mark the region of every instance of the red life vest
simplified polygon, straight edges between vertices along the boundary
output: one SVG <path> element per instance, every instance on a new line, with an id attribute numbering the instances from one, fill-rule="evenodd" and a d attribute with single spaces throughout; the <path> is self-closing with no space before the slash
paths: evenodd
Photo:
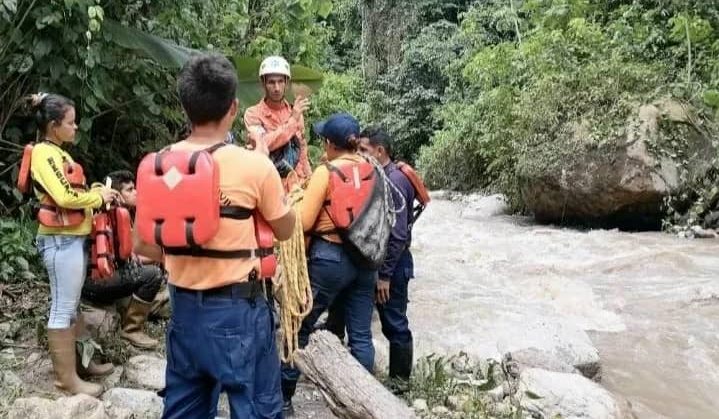
<path id="1" fill-rule="evenodd" d="M 363 210 L 373 191 L 375 184 L 378 180 L 373 166 L 368 162 L 361 162 L 336 167 L 327 162 L 326 165 L 330 172 L 330 177 L 328 191 L 329 198 L 325 203 L 325 208 L 333 223 L 337 229 L 347 229 Z"/>
<path id="2" fill-rule="evenodd" d="M 38 207 L 37 216 L 38 222 L 43 225 L 49 227 L 72 227 L 82 224 L 85 218 L 85 211 L 82 209 L 68 209 L 59 207 L 39 183 L 33 181 L 31 174 L 32 152 L 34 147 L 34 143 L 29 143 L 24 148 L 17 181 L 17 188 L 24 194 L 30 193 L 31 185 L 45 194 L 41 200 Z M 82 166 L 75 162 L 63 161 L 63 167 L 64 175 L 71 187 L 77 191 L 87 191 L 86 180 Z"/>
<path id="3" fill-rule="evenodd" d="M 260 258 L 261 269 L 259 276 L 266 279 L 275 275 L 276 257 L 274 253 L 274 235 L 269 225 L 256 210 L 237 206 L 220 206 L 219 167 L 211 154 L 226 144 L 220 143 L 204 150 L 194 151 L 165 149 L 145 156 L 138 167 L 137 176 L 137 199 L 136 226 L 139 236 L 144 242 L 161 246 L 166 254 L 188 256 L 216 258 Z M 210 249 L 203 246 L 217 234 L 220 217 L 242 220 L 253 217 L 258 248 L 229 250 Z"/>
<path id="4" fill-rule="evenodd" d="M 109 278 L 114 272 L 114 258 L 112 246 L 112 233 L 111 224 L 107 213 L 103 211 L 97 214 L 93 218 L 93 223 L 91 235 L 92 244 L 90 254 L 91 279 L 95 280 Z"/>
<path id="5" fill-rule="evenodd" d="M 337 167 L 326 162 L 330 175 L 327 198 L 324 208 L 335 226 L 335 230 L 327 232 L 316 232 L 320 234 L 337 233 L 342 239 L 343 245 L 356 265 L 372 269 L 378 268 L 384 259 L 394 218 L 392 213 L 393 207 L 385 181 L 380 167 L 366 160 Z"/>
<path id="6" fill-rule="evenodd" d="M 126 208 L 117 206 L 112 208 L 109 212 L 110 220 L 112 227 L 114 241 L 113 242 L 115 257 L 120 260 L 128 260 L 132 255 L 133 251 L 132 218 L 130 212 Z"/>
<path id="7" fill-rule="evenodd" d="M 412 185 L 415 192 L 415 197 L 419 204 L 413 208 L 413 220 L 416 220 L 426 207 L 431 200 L 429 193 L 420 175 L 408 164 L 404 162 L 398 161 L 396 164 L 397 168 L 406 176 Z"/>
<path id="8" fill-rule="evenodd" d="M 93 218 L 93 228 L 91 234 L 92 243 L 90 255 L 91 278 L 95 280 L 106 279 L 113 275 L 120 262 L 128 260 L 132 255 L 132 221 L 129 211 L 123 207 L 112 207 L 111 209 L 97 213 Z"/>

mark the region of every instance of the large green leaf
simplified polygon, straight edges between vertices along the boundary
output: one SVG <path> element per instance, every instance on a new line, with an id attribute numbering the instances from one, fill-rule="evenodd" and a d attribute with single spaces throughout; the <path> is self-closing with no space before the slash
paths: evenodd
<path id="1" fill-rule="evenodd" d="M 134 29 L 106 19 L 104 25 L 106 32 L 110 34 L 112 40 L 122 47 L 142 52 L 149 58 L 166 67 L 175 69 L 180 68 L 192 55 L 202 51 L 180 46 L 169 40 Z M 260 61 L 247 57 L 227 57 L 233 61 L 237 70 L 239 82 L 237 96 L 244 108 L 255 104 L 263 97 L 263 91 L 258 76 Z M 322 73 L 307 67 L 294 64 L 291 68 L 293 78 L 292 88 L 288 95 L 288 100 L 293 100 L 296 94 L 308 95 L 320 89 L 323 79 Z"/>
<path id="2" fill-rule="evenodd" d="M 105 20 L 103 26 L 105 31 L 111 35 L 111 40 L 123 47 L 134 50 L 143 52 L 147 57 L 152 59 L 161 65 L 166 67 L 181 68 L 184 63 L 189 59 L 191 55 L 200 51 L 180 46 L 166 39 L 152 35 L 136 29 L 127 27 L 111 20 Z"/>

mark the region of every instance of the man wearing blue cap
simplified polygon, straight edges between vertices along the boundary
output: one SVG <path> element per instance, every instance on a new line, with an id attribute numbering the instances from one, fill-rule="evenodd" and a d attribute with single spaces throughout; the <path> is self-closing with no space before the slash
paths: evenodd
<path id="1" fill-rule="evenodd" d="M 337 168 L 367 163 L 358 153 L 360 128 L 356 119 L 348 113 L 332 114 L 327 120 L 314 124 L 314 131 L 322 140 L 328 163 L 320 166 L 313 172 L 304 194 L 301 209 L 303 230 L 313 238 L 309 248 L 308 268 L 314 301 L 312 310 L 304 320 L 299 333 L 299 346 L 304 347 L 320 315 L 330 306 L 340 293 L 346 296 L 345 309 L 350 352 L 367 370 L 372 371 L 374 360 L 374 350 L 371 334 L 371 322 L 377 271 L 360 266 L 354 262 L 343 246 L 341 237 L 336 233 L 337 228 L 324 205 L 334 197 L 329 196 L 330 179 Z M 299 374 L 297 369 L 284 364 L 282 384 L 285 413 L 292 410 L 291 398 L 294 394 Z"/>

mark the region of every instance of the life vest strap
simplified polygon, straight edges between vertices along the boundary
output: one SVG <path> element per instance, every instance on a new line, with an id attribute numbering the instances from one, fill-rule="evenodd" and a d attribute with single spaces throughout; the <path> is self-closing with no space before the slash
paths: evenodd
<path id="1" fill-rule="evenodd" d="M 252 210 L 244 207 L 238 206 L 221 206 L 220 209 L 220 217 L 224 218 L 228 218 L 238 220 L 243 220 L 248 219 L 252 217 Z"/>
<path id="2" fill-rule="evenodd" d="M 165 254 L 176 256 L 185 256 L 202 257 L 222 259 L 251 258 L 249 259 L 266 257 L 274 254 L 274 248 L 247 249 L 231 250 L 208 249 L 199 247 L 167 247 L 163 248 Z"/>
<path id="3" fill-rule="evenodd" d="M 220 217 L 238 220 L 244 220 L 252 217 L 252 210 L 239 206 L 222 206 L 220 209 Z M 185 224 L 185 232 L 187 243 L 192 247 L 198 247 L 194 240 L 193 229 L 194 223 L 194 219 L 188 219 Z M 163 247 L 162 234 L 162 225 L 165 220 L 156 220 L 155 225 L 154 234 L 156 243 Z"/>
<path id="4" fill-rule="evenodd" d="M 37 208 L 46 210 L 54 212 L 58 212 L 60 209 L 58 206 L 50 204 L 37 204 Z M 66 211 L 71 212 L 80 212 L 84 213 L 84 210 L 80 209 L 65 209 Z"/>

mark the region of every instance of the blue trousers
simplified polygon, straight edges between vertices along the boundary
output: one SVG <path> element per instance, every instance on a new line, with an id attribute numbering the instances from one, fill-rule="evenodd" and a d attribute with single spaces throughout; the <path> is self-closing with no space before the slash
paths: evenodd
<path id="1" fill-rule="evenodd" d="M 351 353 L 367 370 L 372 371 L 374 362 L 374 349 L 371 333 L 371 322 L 377 271 L 356 267 L 341 245 L 315 238 L 310 248 L 308 267 L 314 301 L 312 310 L 303 321 L 298 337 L 300 347 L 306 346 L 319 316 L 329 307 L 340 294 L 344 295 L 344 309 L 347 321 L 348 339 Z M 294 386 L 300 375 L 298 370 L 287 365 L 283 365 L 282 377 L 284 386 Z"/>
<path id="2" fill-rule="evenodd" d="M 165 399 L 163 418 L 169 419 L 214 417 L 220 391 L 227 392 L 233 419 L 260 418 L 282 418 L 282 407 L 280 363 L 276 345 L 273 316 L 267 300 L 262 295 L 252 300 L 234 296 L 204 296 L 200 294 L 180 293 L 170 285 L 172 316 L 167 329 L 167 361 Z"/>
<path id="3" fill-rule="evenodd" d="M 378 304 L 377 308 L 382 327 L 383 334 L 388 340 L 390 344 L 402 346 L 412 345 L 413 339 L 409 326 L 407 315 L 408 297 L 408 287 L 409 281 L 413 276 L 413 260 L 412 255 L 409 250 L 406 250 L 401 257 L 390 279 L 390 297 L 387 303 L 383 305 Z"/>
<path id="4" fill-rule="evenodd" d="M 390 344 L 403 347 L 412 346 L 413 338 L 407 317 L 408 295 L 408 288 L 409 280 L 414 277 L 414 266 L 412 254 L 408 249 L 400 257 L 390 280 L 390 297 L 387 303 L 376 305 L 381 323 L 383 335 L 387 338 Z M 342 339 L 344 338 L 345 324 L 344 295 L 341 295 L 330 308 L 326 328 Z"/>

